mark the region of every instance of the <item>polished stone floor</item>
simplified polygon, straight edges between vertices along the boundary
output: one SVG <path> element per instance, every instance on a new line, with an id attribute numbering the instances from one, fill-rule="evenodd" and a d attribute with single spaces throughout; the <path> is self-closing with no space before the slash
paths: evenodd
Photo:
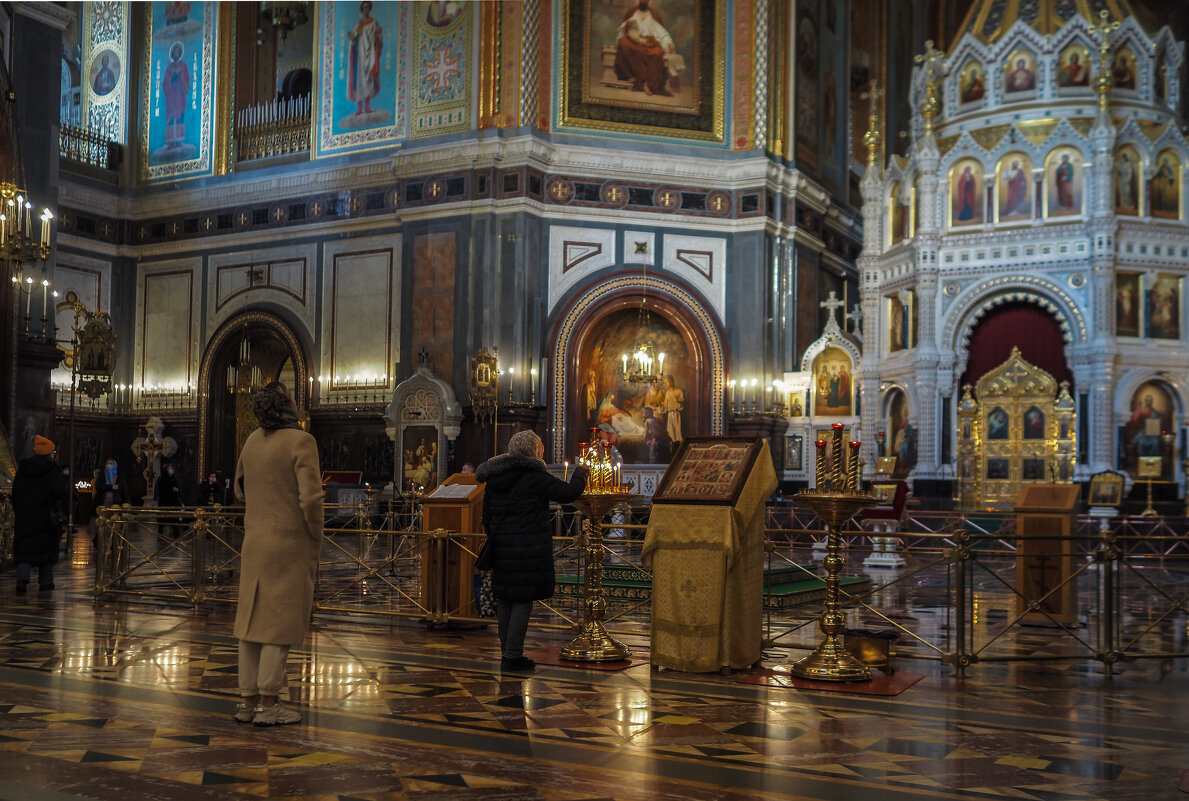
<path id="1" fill-rule="evenodd" d="M 500 675 L 494 630 L 427 630 L 415 624 L 320 618 L 288 662 L 290 697 L 307 718 L 299 725 L 264 730 L 234 723 L 235 646 L 228 612 L 91 602 L 86 542 L 59 565 L 56 591 L 17 596 L 9 573 L 0 580 L 0 751 L 0 799 L 302 799 L 630 801 L 821 799 L 891 801 L 925 799 L 1035 799 L 1039 801 L 1153 801 L 1185 797 L 1176 787 L 1189 762 L 1189 674 L 1181 661 L 1130 662 L 1109 678 L 1095 663 L 980 664 L 962 680 L 936 661 L 902 659 L 896 667 L 926 677 L 894 698 L 740 683 L 739 677 L 651 671 L 646 661 L 615 672 L 542 665 L 532 676 Z M 530 648 L 557 647 L 568 635 L 534 626 Z M 804 652 L 770 651 L 764 665 L 780 669 Z M 648 641 L 638 637 L 627 644 L 644 651 Z"/>

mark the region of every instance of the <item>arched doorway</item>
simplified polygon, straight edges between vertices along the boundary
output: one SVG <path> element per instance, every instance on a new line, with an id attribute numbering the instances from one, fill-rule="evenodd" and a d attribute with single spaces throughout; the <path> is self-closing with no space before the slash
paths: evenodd
<path id="1" fill-rule="evenodd" d="M 667 384 L 659 386 L 624 379 L 623 358 L 642 331 L 639 316 L 643 285 L 641 276 L 624 276 L 604 283 L 580 295 L 578 301 L 558 323 L 551 390 L 554 421 L 553 459 L 559 462 L 576 454 L 578 443 L 587 440 L 592 423 L 605 431 L 610 426 L 626 463 L 644 464 L 667 461 L 672 449 L 672 437 L 657 400 L 658 391 L 670 392 Z M 722 434 L 723 348 L 717 324 L 695 296 L 676 283 L 649 275 L 647 282 L 648 327 L 658 353 L 666 352 L 663 372 L 684 397 L 680 436 Z M 594 371 L 593 389 L 589 384 Z"/>
<path id="2" fill-rule="evenodd" d="M 268 381 L 277 380 L 290 387 L 301 419 L 308 418 L 309 392 L 309 372 L 306 351 L 291 327 L 278 316 L 268 312 L 252 310 L 240 314 L 227 321 L 209 341 L 200 370 L 199 385 L 203 394 L 199 408 L 200 476 L 221 469 L 228 478 L 233 475 L 240 447 L 256 425 L 251 403 L 252 391 Z"/>

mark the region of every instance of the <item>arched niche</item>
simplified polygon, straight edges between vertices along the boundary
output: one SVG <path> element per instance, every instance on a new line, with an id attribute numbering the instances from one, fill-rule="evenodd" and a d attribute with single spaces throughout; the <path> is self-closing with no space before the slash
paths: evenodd
<path id="1" fill-rule="evenodd" d="M 256 427 L 250 399 L 241 385 L 235 393 L 230 390 L 232 374 L 245 355 L 249 365 L 258 367 L 261 381 L 281 380 L 291 391 L 300 419 L 307 420 L 310 399 L 308 350 L 292 327 L 280 316 L 264 310 L 247 310 L 226 321 L 208 341 L 199 370 L 199 454 L 200 476 L 220 469 L 229 475 L 234 471 L 242 441 Z"/>
<path id="2" fill-rule="evenodd" d="M 619 276 L 581 293 L 555 324 L 553 367 L 549 390 L 552 413 L 551 458 L 556 464 L 576 455 L 579 442 L 587 441 L 589 424 L 603 422 L 632 433 L 630 446 L 621 448 L 627 463 L 649 463 L 632 457 L 648 447 L 643 443 L 647 385 L 630 385 L 622 380 L 622 355 L 635 336 L 644 280 L 641 275 Z M 681 432 L 683 436 L 723 434 L 723 378 L 725 369 L 722 333 L 709 310 L 685 287 L 667 278 L 647 276 L 647 310 L 653 326 L 666 334 L 664 341 L 680 341 L 685 349 L 684 364 L 677 365 L 678 357 L 667 357 L 663 372 L 673 374 L 684 397 Z M 592 366 L 597 374 L 593 394 L 586 386 Z M 589 396 L 597 396 L 596 415 L 592 421 Z M 629 419 L 610 420 L 617 414 L 626 414 Z M 615 410 L 606 404 L 609 391 Z M 633 423 L 642 429 L 636 432 Z"/>

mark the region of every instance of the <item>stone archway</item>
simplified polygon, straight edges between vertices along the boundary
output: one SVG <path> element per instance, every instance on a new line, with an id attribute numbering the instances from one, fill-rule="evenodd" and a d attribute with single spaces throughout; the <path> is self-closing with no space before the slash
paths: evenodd
<path id="1" fill-rule="evenodd" d="M 208 342 L 199 370 L 199 456 L 200 476 L 221 468 L 229 477 L 234 470 L 244 424 L 251 429 L 250 399 L 237 399 L 229 389 L 228 369 L 239 361 L 242 343 L 248 342 L 251 362 L 258 367 L 262 380 L 282 380 L 291 389 L 300 419 L 307 419 L 310 399 L 308 357 L 307 350 L 292 327 L 277 314 L 261 310 L 248 310 L 228 319 Z"/>
<path id="2" fill-rule="evenodd" d="M 582 294 L 557 322 L 550 391 L 552 415 L 552 461 L 560 462 L 574 455 L 590 420 L 585 384 L 593 364 L 598 374 L 597 396 L 600 406 L 611 392 L 610 404 L 625 428 L 633 432 L 627 456 L 646 446 L 642 443 L 648 385 L 627 385 L 615 366 L 621 358 L 622 339 L 633 339 L 645 279 L 638 274 L 611 279 Z M 647 309 L 660 340 L 681 346 L 683 350 L 666 361 L 664 373 L 675 375 L 686 398 L 681 427 L 684 435 L 723 434 L 724 351 L 722 334 L 713 316 L 691 292 L 673 281 L 649 275 L 647 279 Z M 628 460 L 647 464 L 647 458 Z"/>

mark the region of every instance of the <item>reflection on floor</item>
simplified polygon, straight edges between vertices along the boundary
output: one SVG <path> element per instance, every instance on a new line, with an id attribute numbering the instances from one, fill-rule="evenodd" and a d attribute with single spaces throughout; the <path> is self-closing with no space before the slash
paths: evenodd
<path id="1" fill-rule="evenodd" d="M 232 721 L 236 655 L 229 614 L 120 604 L 92 606 L 86 554 L 60 563 L 56 591 L 17 596 L 9 574 L 0 585 L 0 746 L 11 754 L 0 763 L 0 799 L 331 799 L 643 801 L 777 799 L 1025 799 L 1074 801 L 1176 798 L 1181 771 L 1189 767 L 1188 686 L 1183 664 L 1137 663 L 1108 678 L 1092 662 L 1060 667 L 980 665 L 963 681 L 935 662 L 904 660 L 898 667 L 928 675 L 899 696 L 890 698 L 743 684 L 734 677 L 655 672 L 643 663 L 615 673 L 546 665 L 530 676 L 500 675 L 493 629 L 426 631 L 415 625 L 320 619 L 289 660 L 290 694 L 307 719 L 296 726 L 262 730 Z M 560 632 L 534 629 L 529 647 L 546 648 L 568 638 Z M 784 667 L 802 652 L 781 650 L 764 664 Z"/>

